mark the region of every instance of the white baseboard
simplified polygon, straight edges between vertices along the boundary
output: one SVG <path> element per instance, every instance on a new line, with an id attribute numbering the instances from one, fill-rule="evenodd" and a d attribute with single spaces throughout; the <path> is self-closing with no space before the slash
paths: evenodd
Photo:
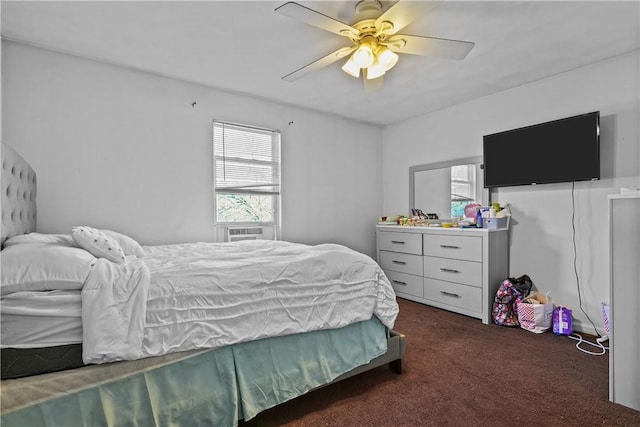
<path id="1" fill-rule="evenodd" d="M 592 324 L 588 322 L 581 322 L 573 319 L 572 324 L 572 328 L 574 332 L 583 333 L 593 335 L 597 335 Z M 601 336 L 607 335 L 603 325 L 596 324 L 597 333 Z"/>

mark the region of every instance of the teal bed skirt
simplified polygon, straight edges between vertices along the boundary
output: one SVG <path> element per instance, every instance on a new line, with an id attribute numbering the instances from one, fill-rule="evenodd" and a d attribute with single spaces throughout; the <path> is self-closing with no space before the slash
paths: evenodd
<path id="1" fill-rule="evenodd" d="M 2 413 L 0 419 L 2 427 L 149 426 L 236 426 L 239 419 L 249 420 L 262 411 L 303 394 L 314 388 L 330 382 L 339 376 L 385 353 L 387 349 L 388 330 L 375 318 L 334 330 L 324 330 L 248 342 L 212 350 L 204 350 L 177 355 L 175 360 L 157 365 L 145 366 L 127 373 L 116 372 L 114 378 L 104 372 L 114 368 L 110 365 L 91 366 L 70 371 L 23 379 L 2 381 Z M 119 368 L 141 361 L 113 363 Z M 33 398 L 29 397 L 30 386 L 36 392 Z M 65 386 L 66 376 L 74 378 Z M 42 388 L 50 388 L 51 392 L 43 393 Z"/>

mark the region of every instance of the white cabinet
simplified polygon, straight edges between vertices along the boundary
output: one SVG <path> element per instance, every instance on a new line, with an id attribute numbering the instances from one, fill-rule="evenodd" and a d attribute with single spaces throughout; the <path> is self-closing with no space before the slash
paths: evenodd
<path id="1" fill-rule="evenodd" d="M 640 197 L 627 195 L 609 195 L 610 244 L 610 322 L 609 391 L 611 401 L 640 411 L 640 268 L 639 264 L 640 252 Z"/>
<path id="2" fill-rule="evenodd" d="M 490 323 L 492 306 L 496 292 L 501 282 L 508 277 L 508 229 L 469 229 L 402 226 L 377 226 L 377 253 L 378 261 L 396 291 L 397 296 L 463 314 L 482 319 L 483 323 Z"/>

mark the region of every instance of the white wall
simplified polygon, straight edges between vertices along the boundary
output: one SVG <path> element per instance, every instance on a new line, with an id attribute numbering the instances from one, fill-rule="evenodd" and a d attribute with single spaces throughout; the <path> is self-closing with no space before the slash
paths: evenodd
<path id="1" fill-rule="evenodd" d="M 381 130 L 377 127 L 201 86 L 11 42 L 2 41 L 2 138 L 31 163 L 38 175 L 38 230 L 50 233 L 69 233 L 71 226 L 83 224 L 119 230 L 149 244 L 213 240 L 212 149 L 212 119 L 219 119 L 282 130 L 283 239 L 307 243 L 333 242 L 341 243 L 373 256 L 375 252 L 375 218 L 381 214 Z"/>
<path id="2" fill-rule="evenodd" d="M 593 322 L 602 330 L 600 302 L 608 300 L 608 231 L 607 194 L 619 192 L 620 186 L 640 186 L 639 85 L 639 57 L 637 52 L 613 58 L 530 84 L 478 99 L 388 126 L 383 130 L 383 209 L 385 214 L 407 213 L 408 205 L 408 168 L 414 165 L 482 155 L 482 135 L 598 110 L 601 114 L 601 180 L 597 182 L 577 182 L 575 186 L 577 265 L 583 307 Z M 593 328 L 580 310 L 573 260 L 571 183 L 504 188 L 493 193 L 493 201 L 511 204 L 515 220 L 511 232 L 510 257 L 510 276 L 529 274 L 540 291 L 550 291 L 555 303 L 570 307 L 580 329 L 593 333 Z"/>
<path id="3" fill-rule="evenodd" d="M 598 304 L 608 298 L 608 251 L 607 194 L 617 192 L 620 186 L 639 185 L 639 61 L 637 52 L 385 127 L 384 130 L 330 116 L 5 41 L 2 45 L 2 138 L 31 162 L 39 176 L 39 232 L 68 232 L 72 225 L 83 224 L 120 230 L 147 244 L 213 240 L 211 177 L 211 122 L 213 118 L 281 129 L 283 144 L 283 239 L 308 243 L 339 242 L 373 256 L 375 247 L 374 222 L 380 214 L 408 213 L 408 168 L 413 165 L 482 155 L 482 135 L 595 110 L 601 110 L 602 181 L 576 183 L 577 265 L 585 310 L 598 326 L 603 325 Z M 515 218 L 511 235 L 510 275 L 530 274 L 539 289 L 551 292 L 555 302 L 572 308 L 577 321 L 589 325 L 580 310 L 574 273 L 571 222 L 571 184 L 549 184 L 536 187 L 519 187 L 497 190 L 493 199 L 512 205 Z"/>

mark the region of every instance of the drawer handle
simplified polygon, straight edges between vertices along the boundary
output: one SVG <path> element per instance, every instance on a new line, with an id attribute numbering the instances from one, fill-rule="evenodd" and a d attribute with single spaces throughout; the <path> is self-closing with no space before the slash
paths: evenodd
<path id="1" fill-rule="evenodd" d="M 448 249 L 461 249 L 461 247 L 460 246 L 448 245 L 440 245 L 441 248 Z"/>
<path id="2" fill-rule="evenodd" d="M 405 244 L 405 242 L 403 241 L 392 240 L 391 243 L 396 244 Z"/>
<path id="3" fill-rule="evenodd" d="M 444 268 L 440 268 L 441 271 L 449 273 L 455 273 L 457 274 L 461 272 L 459 270 Z"/>
<path id="4" fill-rule="evenodd" d="M 396 280 L 392 280 L 393 283 L 396 284 L 400 285 L 407 286 L 407 283 L 405 282 Z"/>
<path id="5" fill-rule="evenodd" d="M 405 265 L 406 265 L 406 262 L 394 260 L 392 260 L 392 263 L 396 264 Z"/>
<path id="6" fill-rule="evenodd" d="M 456 298 L 460 298 L 460 295 L 458 294 L 444 291 L 440 291 L 441 294 L 445 296 L 455 297 Z"/>

